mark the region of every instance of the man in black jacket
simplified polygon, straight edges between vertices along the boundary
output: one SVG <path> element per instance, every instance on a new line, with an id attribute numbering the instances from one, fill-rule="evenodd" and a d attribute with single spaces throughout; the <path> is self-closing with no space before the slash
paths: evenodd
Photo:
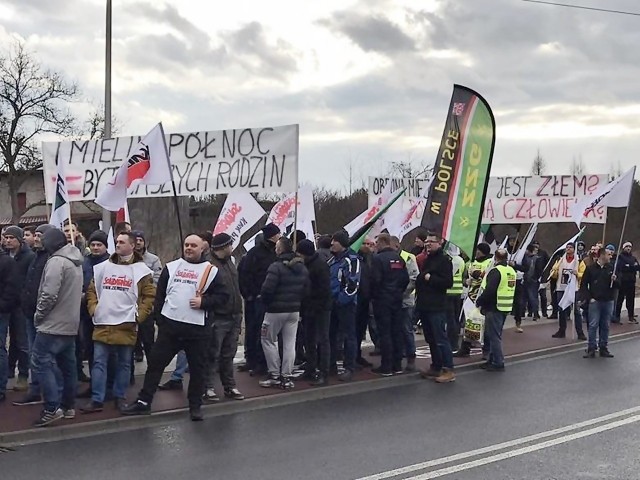
<path id="1" fill-rule="evenodd" d="M 163 268 L 158 284 L 154 307 L 157 314 L 158 338 L 148 359 L 148 365 L 143 387 L 139 393 L 137 401 L 121 410 L 122 415 L 141 415 L 150 414 L 152 401 L 164 371 L 176 354 L 181 350 L 185 351 L 189 363 L 190 373 L 188 396 L 191 421 L 199 421 L 203 419 L 201 409 L 205 387 L 207 352 L 211 341 L 212 333 L 213 311 L 228 303 L 230 297 L 223 275 L 219 275 L 218 269 L 203 259 L 206 244 L 199 235 L 191 234 L 185 238 L 183 248 L 183 257 L 168 264 Z"/>
<path id="2" fill-rule="evenodd" d="M 396 250 L 391 247 L 391 238 L 389 234 L 382 233 L 376 239 L 376 247 L 377 253 L 373 256 L 371 268 L 371 292 L 374 315 L 378 329 L 381 355 L 381 366 L 371 371 L 384 376 L 390 376 L 396 373 L 402 373 L 402 361 L 404 350 L 404 335 L 403 322 L 401 314 L 403 295 L 410 281 L 409 275 L 404 261 Z"/>
<path id="3" fill-rule="evenodd" d="M 6 346 L 9 324 L 9 315 L 5 315 L 12 311 L 19 299 L 19 292 L 16 284 L 13 280 L 17 268 L 15 263 L 7 254 L 0 250 L 0 352 L 0 403 L 6 399 L 6 389 L 8 378 L 8 358 Z"/>
<path id="4" fill-rule="evenodd" d="M 588 348 L 584 358 L 595 358 L 596 344 L 599 348 L 601 357 L 612 358 L 613 356 L 608 349 L 608 342 L 610 323 L 613 314 L 614 306 L 615 290 L 619 285 L 611 263 L 612 251 L 600 247 L 597 261 L 587 267 L 581 281 L 580 297 L 583 302 L 588 304 Z M 599 333 L 599 342 L 596 341 Z"/>
<path id="5" fill-rule="evenodd" d="M 14 388 L 15 391 L 28 391 L 29 363 L 29 348 L 27 332 L 27 322 L 25 314 L 22 308 L 17 304 L 10 314 L 9 327 L 10 341 L 8 369 L 10 379 L 15 373 L 15 367 L 18 366 L 18 379 Z M 24 241 L 22 228 L 15 226 L 8 226 L 4 234 L 5 244 L 8 255 L 16 261 L 15 277 L 11 280 L 16 283 L 19 291 L 23 290 L 28 270 L 35 254 Z"/>
<path id="6" fill-rule="evenodd" d="M 330 274 L 328 265 L 315 250 L 313 243 L 309 240 L 303 240 L 297 244 L 297 252 L 303 259 L 309 275 L 309 295 L 303 299 L 301 308 L 302 322 L 304 326 L 306 366 L 305 377 L 311 379 L 313 386 L 327 386 L 330 364 L 330 341 L 329 337 L 332 300 L 330 286 Z"/>
<path id="7" fill-rule="evenodd" d="M 638 323 L 634 316 L 635 302 L 635 291 L 637 274 L 640 269 L 640 265 L 638 261 L 632 254 L 632 246 L 631 242 L 624 242 L 622 251 L 619 255 L 615 272 L 620 282 L 620 288 L 618 295 L 614 318 L 619 320 L 621 316 L 622 305 L 625 300 L 629 323 Z"/>
<path id="8" fill-rule="evenodd" d="M 423 378 L 434 378 L 437 383 L 448 383 L 455 380 L 452 350 L 446 333 L 447 315 L 447 290 L 453 286 L 453 268 L 451 259 L 444 252 L 442 248 L 443 241 L 437 234 L 429 234 L 425 240 L 427 256 L 425 257 L 421 271 L 416 279 L 416 305 L 423 328 L 425 337 L 430 349 L 432 362 L 430 369 L 422 374 Z"/>
<path id="9" fill-rule="evenodd" d="M 207 370 L 205 401 L 218 401 L 214 388 L 215 373 L 218 371 L 223 388 L 225 397 L 237 400 L 243 400 L 244 396 L 236 387 L 233 368 L 233 361 L 237 352 L 238 340 L 242 319 L 242 300 L 238 280 L 238 273 L 232 256 L 233 248 L 233 238 L 224 232 L 214 236 L 211 241 L 211 263 L 219 270 L 219 275 L 223 275 L 230 295 L 229 301 L 223 305 L 217 305 L 213 310 L 213 336 L 210 349 Z"/>
<path id="10" fill-rule="evenodd" d="M 260 375 L 267 372 L 265 359 L 260 337 L 260 332 L 265 312 L 263 303 L 259 297 L 269 266 L 276 260 L 275 245 L 281 235 L 280 230 L 275 224 L 269 223 L 262 228 L 263 239 L 252 248 L 239 263 L 238 269 L 240 290 L 245 302 L 245 336 L 244 340 L 246 364 L 243 370 L 249 371 L 253 374 Z"/>
<path id="11" fill-rule="evenodd" d="M 53 225 L 45 224 L 36 228 L 34 235 L 34 246 L 35 256 L 29 266 L 21 296 L 21 306 L 26 318 L 26 326 L 30 357 L 36 334 L 36 330 L 33 319 L 35 313 L 38 297 L 38 292 L 45 265 L 50 255 L 44 248 L 42 244 L 42 236 L 49 230 L 55 228 Z M 40 388 L 34 375 L 32 374 L 28 390 L 24 397 L 12 403 L 17 406 L 36 404 L 42 400 Z"/>
<path id="12" fill-rule="evenodd" d="M 359 251 L 361 269 L 356 310 L 356 331 L 357 351 L 356 364 L 362 367 L 370 367 L 373 365 L 362 356 L 362 343 L 365 339 L 368 328 L 371 340 L 374 344 L 374 349 L 372 355 L 379 355 L 379 339 L 374 318 L 371 311 L 371 269 L 375 246 L 373 239 L 366 237 Z"/>
<path id="13" fill-rule="evenodd" d="M 260 296 L 265 308 L 265 315 L 261 331 L 261 339 L 269 374 L 268 378 L 259 382 L 262 387 L 270 387 L 279 386 L 286 389 L 293 388 L 292 374 L 295 358 L 295 344 L 301 304 L 308 291 L 309 285 L 309 276 L 302 259 L 295 255 L 291 241 L 284 236 L 277 241 L 276 246 L 277 261 L 269 266 Z M 277 341 L 280 334 L 282 345 L 282 361 L 278 348 Z"/>

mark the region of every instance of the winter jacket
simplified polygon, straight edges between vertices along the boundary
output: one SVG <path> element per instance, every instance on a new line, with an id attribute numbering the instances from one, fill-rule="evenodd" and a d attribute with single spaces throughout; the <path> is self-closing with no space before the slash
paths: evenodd
<path id="1" fill-rule="evenodd" d="M 440 247 L 436 252 L 429 253 L 425 258 L 420 272 L 416 279 L 416 306 L 418 310 L 429 311 L 445 311 L 447 308 L 447 290 L 453 286 L 453 268 L 451 260 Z M 430 275 L 429 281 L 425 279 L 426 273 Z"/>
<path id="2" fill-rule="evenodd" d="M 13 258 L 17 265 L 14 281 L 15 281 L 20 289 L 22 289 L 26 280 L 27 273 L 29 269 L 31 263 L 35 257 L 35 253 L 30 249 L 26 243 L 23 243 L 19 251 Z"/>
<path id="3" fill-rule="evenodd" d="M 358 301 L 370 302 L 371 298 L 371 269 L 373 254 L 369 253 L 361 253 L 359 254 L 360 258 L 360 266 L 361 270 L 360 275 L 360 279 L 358 291 Z"/>
<path id="4" fill-rule="evenodd" d="M 15 274 L 16 266 L 15 261 L 2 251 L 0 251 L 0 313 L 8 313 L 15 309 L 16 304 L 18 304 L 20 296 L 18 285 L 12 280 Z"/>
<path id="5" fill-rule="evenodd" d="M 410 281 L 405 262 L 396 250 L 389 247 L 381 250 L 373 256 L 371 274 L 371 293 L 374 304 L 379 303 L 389 305 L 395 308 L 401 308 L 402 304 L 403 295 Z"/>
<path id="6" fill-rule="evenodd" d="M 265 311 L 271 313 L 299 312 L 303 298 L 307 295 L 309 287 L 309 275 L 303 261 L 300 257 L 296 257 L 294 253 L 287 253 L 279 256 L 275 262 L 269 266 L 265 280 L 260 293 L 261 299 L 265 306 Z"/>
<path id="7" fill-rule="evenodd" d="M 80 305 L 82 294 L 82 270 L 83 256 L 74 246 L 67 244 L 65 234 L 58 230 L 51 230 L 44 235 L 43 244 L 46 250 L 50 252 L 54 249 L 48 247 L 48 241 L 53 234 L 65 240 L 65 244 L 53 252 L 46 263 L 39 288 L 38 299 L 34 316 L 34 322 L 37 332 L 54 335 L 74 336 L 78 334 L 80 315 Z"/>
<path id="8" fill-rule="evenodd" d="M 35 252 L 35 256 L 30 265 L 26 276 L 24 285 L 21 294 L 21 307 L 26 316 L 32 318 L 35 311 L 38 299 L 38 292 L 45 266 L 50 255 L 46 250 L 42 249 Z"/>
<path id="9" fill-rule="evenodd" d="M 333 255 L 329 262 L 330 274 L 330 283 L 333 300 L 339 305 L 349 305 L 358 303 L 358 295 L 361 278 L 361 268 L 363 263 L 355 252 L 350 249 L 346 249 L 341 253 Z"/>
<path id="10" fill-rule="evenodd" d="M 325 248 L 319 248 L 318 247 L 317 252 L 321 259 L 326 263 L 332 258 L 332 255 L 330 250 Z"/>
<path id="11" fill-rule="evenodd" d="M 406 266 L 410 281 L 403 295 L 402 308 L 411 308 L 415 307 L 415 282 L 419 272 L 419 270 L 415 256 L 405 251 L 401 251 L 400 256 L 405 260 Z M 461 259 L 460 259 L 463 263 L 465 262 Z"/>
<path id="12" fill-rule="evenodd" d="M 637 260 L 632 254 L 628 254 L 623 251 L 619 254 L 618 261 L 616 268 L 616 274 L 621 283 L 631 284 L 635 284 L 638 271 L 640 271 L 640 265 Z"/>
<path id="13" fill-rule="evenodd" d="M 158 329 L 166 332 L 170 335 L 182 338 L 191 339 L 210 337 L 213 332 L 212 326 L 214 321 L 215 314 L 214 312 L 229 303 L 230 299 L 229 290 L 224 275 L 217 274 L 207 289 L 202 295 L 201 309 L 205 311 L 205 326 L 185 323 L 173 320 L 166 317 L 161 313 L 166 300 L 169 277 L 168 267 L 164 266 L 159 279 L 155 298 L 154 309 L 157 313 L 157 321 Z M 201 258 L 201 262 L 207 261 Z M 187 302 L 191 299 L 183 299 Z"/>
<path id="14" fill-rule="evenodd" d="M 158 256 L 154 254 L 149 252 L 145 248 L 145 250 L 142 256 L 144 264 L 153 272 L 152 276 L 154 285 L 157 286 L 158 281 L 163 268 L 160 260 Z"/>
<path id="15" fill-rule="evenodd" d="M 109 259 L 110 255 L 106 252 L 104 255 L 96 256 L 90 254 L 84 257 L 83 270 L 83 295 L 81 303 L 81 308 L 80 317 L 82 322 L 92 322 L 92 317 L 89 313 L 87 304 L 86 293 L 90 284 L 94 277 L 94 267 L 99 264 Z"/>
<path id="16" fill-rule="evenodd" d="M 251 249 L 242 259 L 238 267 L 239 281 L 240 291 L 245 300 L 253 300 L 259 295 L 266 277 L 269 266 L 276 261 L 275 244 L 267 240 L 263 240 Z"/>
<path id="17" fill-rule="evenodd" d="M 538 281 L 542 275 L 545 267 L 544 259 L 538 255 L 533 255 L 525 254 L 522 262 L 522 266 L 524 274 L 524 278 L 525 282 L 532 282 L 534 283 Z"/>
<path id="18" fill-rule="evenodd" d="M 211 263 L 219 270 L 218 275 L 222 275 L 221 281 L 224 281 L 229 296 L 229 300 L 221 305 L 217 305 L 213 311 L 214 317 L 229 319 L 235 316 L 241 316 L 243 311 L 243 301 L 240 290 L 238 278 L 238 272 L 233 257 L 222 259 L 218 257 L 213 253 Z"/>
<path id="19" fill-rule="evenodd" d="M 315 313 L 323 311 L 331 310 L 332 300 L 330 285 L 330 272 L 329 267 L 326 262 L 322 259 L 317 251 L 313 256 L 305 260 L 305 265 L 307 269 L 309 277 L 309 295 L 303 300 L 302 311 Z"/>
<path id="20" fill-rule="evenodd" d="M 110 345 L 126 345 L 135 346 L 137 338 L 137 324 L 128 322 L 117 325 L 96 325 L 93 334 L 93 340 Z M 152 275 L 148 275 L 138 281 L 138 302 L 137 322 L 140 323 L 144 322 L 150 313 L 153 307 L 156 290 L 152 279 Z M 87 290 L 86 295 L 87 306 L 90 316 L 94 316 L 98 303 L 95 280 L 92 280 Z M 131 261 L 127 263 L 120 260 L 117 254 L 113 254 L 108 261 L 118 264 L 125 264 L 139 262 L 143 262 L 142 257 L 138 252 L 134 252 L 134 255 Z"/>
<path id="21" fill-rule="evenodd" d="M 587 267 L 582 278 L 580 293 L 580 299 L 586 303 L 592 300 L 599 301 L 613 301 L 615 297 L 615 289 L 619 288 L 619 280 L 612 282 L 613 266 L 610 262 L 602 266 L 597 262 Z"/>

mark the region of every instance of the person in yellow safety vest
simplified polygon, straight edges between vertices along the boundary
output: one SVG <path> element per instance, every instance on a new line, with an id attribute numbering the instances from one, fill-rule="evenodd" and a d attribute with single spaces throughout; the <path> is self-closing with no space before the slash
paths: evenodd
<path id="1" fill-rule="evenodd" d="M 506 317 L 512 310 L 515 295 L 516 281 L 516 272 L 507 262 L 508 252 L 502 248 L 495 252 L 495 267 L 490 270 L 483 280 L 482 293 L 478 296 L 476 303 L 485 317 L 485 345 L 489 350 L 488 361 L 480 367 L 492 372 L 504 372 L 504 357 L 502 347 L 502 334 Z"/>
<path id="2" fill-rule="evenodd" d="M 475 260 L 469 263 L 468 272 L 468 277 L 467 282 L 469 289 L 468 297 L 475 302 L 482 283 L 483 279 L 492 263 L 491 249 L 488 243 L 479 243 L 476 249 L 475 256 Z M 454 357 L 466 357 L 470 356 L 472 343 L 469 340 L 463 339 L 460 349 L 454 353 Z"/>
<path id="3" fill-rule="evenodd" d="M 447 317 L 447 335 L 453 352 L 458 350 L 461 325 L 460 319 L 462 307 L 462 296 L 464 291 L 463 278 L 465 267 L 465 263 L 463 259 L 460 255 L 460 250 L 456 245 L 449 244 L 447 248 L 447 254 L 451 259 L 453 267 L 453 286 L 447 290 L 447 304 L 448 308 Z"/>

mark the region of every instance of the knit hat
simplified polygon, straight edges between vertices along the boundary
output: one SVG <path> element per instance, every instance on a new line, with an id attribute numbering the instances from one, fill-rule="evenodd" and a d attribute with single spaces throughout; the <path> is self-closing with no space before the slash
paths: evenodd
<path id="1" fill-rule="evenodd" d="M 264 226 L 261 231 L 262 231 L 265 240 L 267 240 L 281 233 L 280 229 L 273 223 L 269 223 Z"/>
<path id="2" fill-rule="evenodd" d="M 39 226 L 38 226 L 35 231 L 36 233 L 40 233 L 44 235 L 46 232 L 54 228 L 57 228 L 53 225 L 49 224 L 43 224 Z"/>
<path id="3" fill-rule="evenodd" d="M 136 239 L 139 238 L 143 239 L 143 242 L 144 240 L 146 245 L 146 242 L 145 235 L 144 231 L 138 230 L 134 230 L 130 232 Z"/>
<path id="4" fill-rule="evenodd" d="M 605 248 L 610 251 L 615 252 L 616 250 L 616 249 L 615 245 L 611 244 L 608 244 Z"/>
<path id="5" fill-rule="evenodd" d="M 626 242 L 623 244 L 623 248 L 627 248 L 628 247 L 632 248 L 633 246 L 631 242 Z"/>
<path id="6" fill-rule="evenodd" d="M 231 236 L 225 233 L 220 233 L 212 237 L 211 248 L 214 250 L 219 250 L 233 244 L 233 240 Z"/>
<path id="7" fill-rule="evenodd" d="M 93 242 L 97 242 L 102 243 L 106 248 L 108 245 L 108 234 L 101 230 L 96 230 L 90 235 L 89 240 L 89 245 Z"/>
<path id="8" fill-rule="evenodd" d="M 486 256 L 490 255 L 491 251 L 491 248 L 489 244 L 485 243 L 481 243 L 477 245 L 476 249 L 482 253 L 482 254 Z"/>
<path id="9" fill-rule="evenodd" d="M 296 231 L 291 233 L 290 236 L 291 241 L 295 240 L 294 239 L 294 234 L 296 242 L 299 242 L 306 239 L 307 238 L 305 234 L 305 233 L 300 230 L 296 230 Z"/>
<path id="10" fill-rule="evenodd" d="M 6 236 L 12 236 L 19 240 L 21 243 L 23 240 L 23 229 L 17 226 L 13 225 L 8 227 L 7 227 L 4 232 L 5 237 Z"/>
<path id="11" fill-rule="evenodd" d="M 296 252 L 307 257 L 313 256 L 315 252 L 315 247 L 312 241 L 304 239 L 297 243 Z"/>
<path id="12" fill-rule="evenodd" d="M 347 248 L 349 247 L 349 236 L 347 232 L 343 230 L 342 230 L 333 234 L 332 239 L 332 241 L 339 243 L 342 247 Z"/>

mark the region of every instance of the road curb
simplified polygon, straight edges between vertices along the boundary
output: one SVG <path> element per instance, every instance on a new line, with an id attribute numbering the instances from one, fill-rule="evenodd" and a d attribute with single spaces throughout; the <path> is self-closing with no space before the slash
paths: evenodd
<path id="1" fill-rule="evenodd" d="M 252 398 L 241 401 L 229 401 L 214 405 L 203 405 L 204 418 L 211 418 L 284 406 L 319 400 L 344 396 L 425 382 L 418 374 L 404 374 L 398 376 L 374 379 L 290 392 Z M 110 419 L 38 429 L 33 429 L 4 433 L 0 433 L 0 447 L 14 447 L 94 436 L 137 429 L 166 426 L 179 421 L 184 421 L 187 417 L 188 408 L 181 408 L 172 410 L 160 411 L 149 416 L 119 417 Z M 559 355 L 578 351 L 583 348 L 583 344 L 573 343 L 506 356 L 507 365 L 551 354 Z M 633 331 L 610 336 L 610 340 L 620 341 L 640 336 L 640 331 Z M 455 368 L 460 373 L 475 370 L 482 361 L 476 361 Z"/>

